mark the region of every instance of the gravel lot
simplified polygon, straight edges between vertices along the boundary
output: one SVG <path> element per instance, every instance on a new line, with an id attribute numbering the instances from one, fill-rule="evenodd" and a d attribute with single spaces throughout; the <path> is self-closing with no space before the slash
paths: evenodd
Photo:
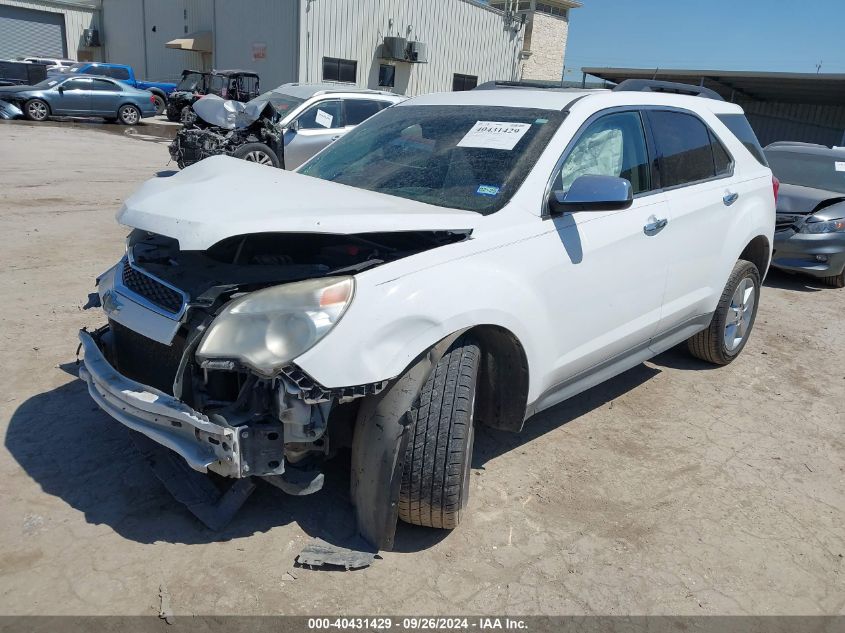
<path id="1" fill-rule="evenodd" d="M 367 569 L 349 573 L 294 568 L 294 558 L 312 536 L 343 536 L 352 526 L 344 464 L 328 471 L 326 488 L 311 498 L 293 498 L 262 485 L 223 534 L 207 530 L 166 493 L 137 454 L 123 429 L 95 407 L 76 375 L 77 328 L 101 324 L 101 314 L 80 310 L 96 276 L 120 258 L 126 231 L 113 221 L 119 202 L 144 180 L 169 170 L 166 144 L 147 136 L 58 124 L 37 125 L 0 123 L 0 294 L 5 299 L 0 326 L 6 368 L 0 398 L 0 498 L 0 614 L 156 614 L 161 586 L 169 592 L 175 614 L 486 614 L 845 614 L 845 315 L 845 291 L 817 287 L 812 281 L 772 273 L 766 284 L 754 334 L 742 357 L 728 368 L 712 369 L 674 350 L 531 420 L 522 436 L 482 430 L 477 438 L 470 510 L 462 527 L 448 534 L 400 525 L 396 549 Z"/>

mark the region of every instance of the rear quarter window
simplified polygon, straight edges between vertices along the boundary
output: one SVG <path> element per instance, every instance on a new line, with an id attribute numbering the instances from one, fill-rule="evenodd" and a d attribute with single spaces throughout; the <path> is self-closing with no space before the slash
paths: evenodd
<path id="1" fill-rule="evenodd" d="M 768 166 L 768 162 L 761 146 L 757 138 L 746 117 L 742 114 L 724 114 L 716 116 L 737 138 L 749 151 L 761 165 Z"/>

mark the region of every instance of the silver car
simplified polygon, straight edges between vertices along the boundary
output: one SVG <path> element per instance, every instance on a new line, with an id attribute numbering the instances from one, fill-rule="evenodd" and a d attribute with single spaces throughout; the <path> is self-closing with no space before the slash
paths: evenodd
<path id="1" fill-rule="evenodd" d="M 187 118 L 170 147 L 171 156 L 181 169 L 210 156 L 223 154 L 265 165 L 293 170 L 362 122 L 380 111 L 406 99 L 406 97 L 387 92 L 357 88 L 353 85 L 335 84 L 291 84 L 285 84 L 246 103 L 227 101 L 213 95 L 204 96 L 192 105 L 194 116 Z"/>
<path id="2" fill-rule="evenodd" d="M 144 117 L 154 116 L 156 112 L 153 96 L 150 92 L 136 89 L 122 82 L 110 78 L 86 76 L 73 76 L 69 77 L 53 76 L 33 86 L 14 86 L 0 88 L 0 100 L 18 106 L 26 118 L 35 121 L 43 121 L 52 116 L 96 116 L 119 122 L 126 125 L 135 125 Z"/>

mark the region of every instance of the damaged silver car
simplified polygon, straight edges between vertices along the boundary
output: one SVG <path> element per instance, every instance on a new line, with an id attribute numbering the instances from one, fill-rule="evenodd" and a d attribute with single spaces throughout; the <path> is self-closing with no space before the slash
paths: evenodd
<path id="1" fill-rule="evenodd" d="M 265 165 L 292 170 L 374 114 L 405 99 L 391 93 L 334 84 L 294 84 L 283 85 L 246 103 L 223 99 L 215 95 L 208 95 L 194 102 L 192 116 L 183 117 L 183 124 L 169 148 L 171 157 L 181 169 L 214 155 L 226 155 Z"/>

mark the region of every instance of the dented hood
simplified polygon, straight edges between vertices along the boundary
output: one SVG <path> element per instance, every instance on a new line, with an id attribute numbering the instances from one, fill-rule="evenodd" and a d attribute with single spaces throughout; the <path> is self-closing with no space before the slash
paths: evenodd
<path id="1" fill-rule="evenodd" d="M 354 234 L 376 232 L 430 230 L 446 231 L 473 229 L 482 216 L 473 212 L 439 207 L 352 187 L 224 156 L 216 156 L 204 160 L 170 177 L 154 178 L 142 185 L 124 204 L 117 214 L 120 224 L 177 239 L 182 250 L 205 250 L 225 238 L 238 235 L 273 232 Z"/>

